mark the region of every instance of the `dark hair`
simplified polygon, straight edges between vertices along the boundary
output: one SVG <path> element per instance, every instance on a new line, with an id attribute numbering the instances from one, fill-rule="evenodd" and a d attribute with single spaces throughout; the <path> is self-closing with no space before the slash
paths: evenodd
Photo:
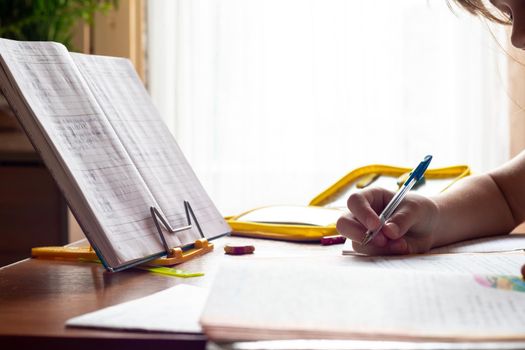
<path id="1" fill-rule="evenodd" d="M 508 25 L 513 23 L 509 15 L 503 12 L 498 10 L 492 11 L 486 6 L 483 0 L 452 0 L 458 5 L 466 10 L 470 13 L 476 16 L 481 16 L 486 18 L 491 21 L 501 24 L 505 24 Z"/>

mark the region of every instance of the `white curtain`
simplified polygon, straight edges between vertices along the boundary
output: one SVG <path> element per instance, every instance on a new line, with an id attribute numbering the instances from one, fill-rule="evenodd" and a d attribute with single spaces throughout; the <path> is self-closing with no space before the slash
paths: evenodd
<path id="1" fill-rule="evenodd" d="M 199 177 L 224 215 L 235 214 L 254 207 L 272 204 L 304 204 L 350 170 L 373 162 L 413 167 L 427 154 L 434 154 L 433 167 L 468 163 L 477 172 L 486 171 L 504 162 L 508 157 L 507 97 L 505 83 L 506 55 L 498 45 L 500 30 L 488 28 L 481 20 L 449 10 L 446 0 L 183 0 L 149 0 L 148 5 L 148 86 L 155 102 Z"/>

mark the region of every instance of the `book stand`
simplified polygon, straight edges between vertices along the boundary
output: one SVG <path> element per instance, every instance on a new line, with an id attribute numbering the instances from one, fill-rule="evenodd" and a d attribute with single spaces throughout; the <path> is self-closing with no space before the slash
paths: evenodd
<path id="1" fill-rule="evenodd" d="M 188 201 L 184 201 L 184 205 L 187 222 L 187 225 L 174 229 L 155 207 L 150 207 L 150 212 L 160 237 L 161 241 L 166 253 L 166 257 L 157 258 L 144 264 L 150 266 L 166 266 L 177 265 L 212 251 L 214 247 L 213 243 L 208 242 L 204 235 L 196 217 Z M 66 246 L 64 247 L 38 247 L 32 248 L 31 252 L 32 258 L 57 259 L 76 260 L 99 261 L 99 259 L 92 247 L 84 247 Z M 201 237 L 186 249 L 179 247 L 169 247 L 162 231 L 161 222 L 163 227 L 170 233 L 176 234 L 180 232 L 190 230 L 195 225 Z"/>
<path id="2" fill-rule="evenodd" d="M 163 266 L 170 265 L 176 265 L 191 259 L 202 255 L 213 250 L 213 244 L 208 242 L 204 235 L 197 219 L 188 201 L 184 201 L 184 205 L 187 222 L 188 225 L 173 229 L 166 220 L 155 207 L 150 207 L 150 212 L 166 252 L 166 257 L 159 258 L 147 263 L 149 265 L 159 265 Z M 187 250 L 183 250 L 180 247 L 170 248 L 165 240 L 159 220 L 167 231 L 174 234 L 191 229 L 193 226 L 192 219 L 201 237 Z"/>

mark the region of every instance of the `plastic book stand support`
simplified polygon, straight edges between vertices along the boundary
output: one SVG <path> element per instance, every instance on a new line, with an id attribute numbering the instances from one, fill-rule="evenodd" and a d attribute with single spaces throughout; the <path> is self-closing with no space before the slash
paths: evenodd
<path id="1" fill-rule="evenodd" d="M 166 220 L 155 207 L 151 207 L 150 211 L 164 248 L 166 252 L 166 256 L 149 261 L 143 265 L 152 266 L 170 266 L 180 264 L 210 252 L 214 249 L 214 245 L 205 238 L 201 228 L 188 201 L 184 201 L 184 206 L 188 225 L 173 229 Z M 38 247 L 32 248 L 31 254 L 33 258 L 74 260 L 101 262 L 92 247 L 64 246 L 66 247 L 54 246 L 48 247 Z M 180 247 L 169 247 L 167 244 L 163 234 L 161 224 L 169 232 L 174 234 L 191 229 L 194 224 L 200 234 L 201 238 L 196 240 L 192 245 L 189 245 L 189 249 L 184 249 Z"/>

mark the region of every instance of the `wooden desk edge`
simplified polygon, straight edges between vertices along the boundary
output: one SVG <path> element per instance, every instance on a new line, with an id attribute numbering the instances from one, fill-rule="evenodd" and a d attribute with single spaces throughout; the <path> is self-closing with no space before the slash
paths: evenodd
<path id="1" fill-rule="evenodd" d="M 84 336 L 80 334 L 76 334 L 71 336 L 19 335 L 0 334 L 0 343 L 4 349 L 12 349 L 16 348 L 29 349 L 50 350 L 73 349 L 78 350 L 111 349 L 109 348 L 132 350 L 137 349 L 160 348 L 158 347 L 166 348 L 194 350 L 202 350 L 206 349 L 207 338 L 203 335 L 195 334 L 184 334 L 180 333 L 176 334 L 158 333 L 128 332 L 101 331 L 96 334 L 91 333 Z"/>

